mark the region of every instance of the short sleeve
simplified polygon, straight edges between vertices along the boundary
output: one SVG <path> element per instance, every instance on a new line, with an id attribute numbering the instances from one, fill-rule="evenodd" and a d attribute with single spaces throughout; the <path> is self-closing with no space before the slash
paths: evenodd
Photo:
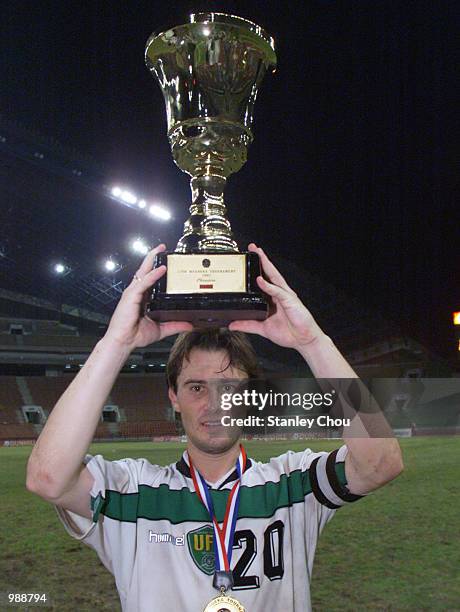
<path id="1" fill-rule="evenodd" d="M 345 458 L 348 452 L 348 446 L 342 445 L 341 447 L 330 452 L 315 453 L 311 452 L 306 454 L 304 460 L 307 469 L 312 491 L 317 501 L 328 508 L 335 510 L 349 503 L 353 503 L 368 495 L 358 495 L 350 493 L 347 487 L 347 482 L 345 472 Z"/>
<path id="2" fill-rule="evenodd" d="M 116 526 L 111 525 L 110 534 L 105 527 L 106 518 L 104 514 L 104 509 L 110 490 L 122 493 L 134 493 L 138 491 L 139 475 L 143 460 L 126 459 L 115 461 L 106 461 L 102 455 L 91 456 L 87 454 L 84 461 L 94 480 L 90 493 L 90 499 L 92 519 L 88 519 L 59 506 L 55 506 L 58 515 L 66 530 L 72 537 L 85 543 L 95 550 L 106 567 L 113 573 L 112 558 L 117 546 L 118 535 Z"/>

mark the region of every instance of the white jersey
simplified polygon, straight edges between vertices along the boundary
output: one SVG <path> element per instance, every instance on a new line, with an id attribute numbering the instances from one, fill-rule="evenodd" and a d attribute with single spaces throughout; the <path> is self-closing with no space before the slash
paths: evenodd
<path id="1" fill-rule="evenodd" d="M 94 549 L 103 563 L 114 576 L 124 612 L 201 612 L 209 601 L 219 593 L 212 587 L 214 568 L 213 533 L 208 513 L 195 492 L 188 465 L 184 459 L 165 467 L 150 464 L 146 459 L 107 461 L 100 455 L 87 455 L 86 464 L 94 479 L 91 495 L 92 521 L 58 507 L 58 513 L 69 533 Z M 241 602 L 248 612 L 275 610 L 298 612 L 311 611 L 310 586 L 315 551 L 320 533 L 339 507 L 361 498 L 346 489 L 344 462 L 348 447 L 344 446 L 331 452 L 290 451 L 265 463 L 248 459 L 241 481 L 239 508 L 233 544 L 232 567 L 234 586 L 230 594 Z M 217 520 L 222 523 L 229 491 L 237 476 L 236 469 L 231 471 L 210 486 Z"/>

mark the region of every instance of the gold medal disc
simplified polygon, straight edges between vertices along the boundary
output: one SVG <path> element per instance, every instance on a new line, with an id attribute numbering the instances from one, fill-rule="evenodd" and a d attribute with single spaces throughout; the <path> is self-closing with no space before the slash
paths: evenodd
<path id="1" fill-rule="evenodd" d="M 225 595 L 221 594 L 209 602 L 203 612 L 245 612 L 244 606 L 236 599 L 232 597 Z"/>

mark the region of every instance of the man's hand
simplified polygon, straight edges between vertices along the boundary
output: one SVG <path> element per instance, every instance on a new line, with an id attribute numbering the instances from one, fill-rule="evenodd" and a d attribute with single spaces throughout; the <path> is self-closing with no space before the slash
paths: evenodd
<path id="1" fill-rule="evenodd" d="M 122 297 L 115 310 L 106 333 L 106 337 L 110 338 L 127 347 L 131 351 L 139 347 L 144 347 L 170 335 L 194 329 L 192 324 L 187 322 L 170 322 L 158 323 L 152 320 L 144 314 L 144 309 L 152 287 L 166 272 L 166 266 L 161 266 L 152 270 L 154 258 L 156 254 L 165 250 L 165 245 L 161 244 L 148 253 L 129 286 L 124 290 Z"/>
<path id="2" fill-rule="evenodd" d="M 229 324 L 229 329 L 233 331 L 239 331 L 258 334 L 283 347 L 292 348 L 300 351 L 316 341 L 323 333 L 311 314 L 288 284 L 280 273 L 268 258 L 262 249 L 251 243 L 248 247 L 249 251 L 255 252 L 259 255 L 263 271 L 268 281 L 261 276 L 257 276 L 257 282 L 261 290 L 270 296 L 273 306 L 273 310 L 265 321 L 235 321 Z"/>

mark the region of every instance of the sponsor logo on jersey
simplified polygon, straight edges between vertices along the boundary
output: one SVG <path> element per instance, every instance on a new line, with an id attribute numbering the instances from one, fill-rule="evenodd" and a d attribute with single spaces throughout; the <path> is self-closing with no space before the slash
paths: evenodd
<path id="1" fill-rule="evenodd" d="M 156 533 L 149 529 L 149 533 L 148 535 L 150 543 L 172 543 L 177 546 L 185 546 L 185 539 L 184 535 L 180 536 L 174 536 L 170 534 L 166 533 Z"/>
<path id="2" fill-rule="evenodd" d="M 215 567 L 215 560 L 213 544 L 213 530 L 211 526 L 205 526 L 191 531 L 187 533 L 187 541 L 190 554 L 197 567 L 207 575 L 213 575 Z"/>

